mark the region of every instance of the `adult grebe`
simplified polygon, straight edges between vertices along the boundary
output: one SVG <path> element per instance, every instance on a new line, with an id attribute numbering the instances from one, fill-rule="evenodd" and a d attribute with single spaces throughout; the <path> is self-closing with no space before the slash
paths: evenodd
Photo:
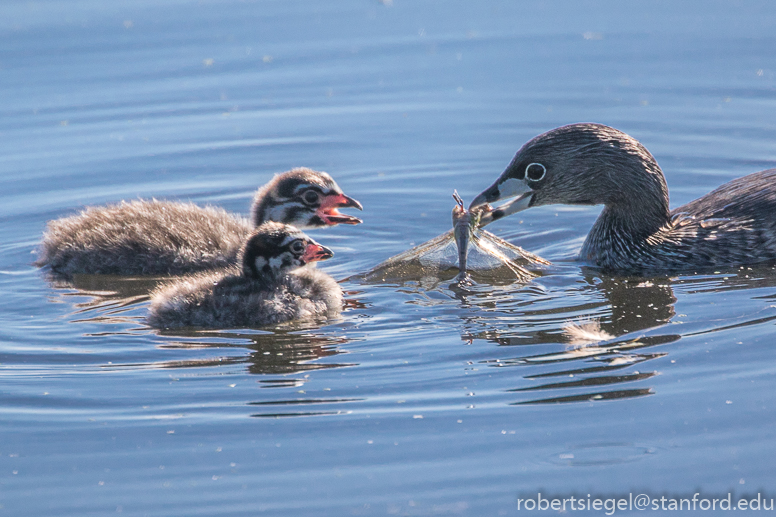
<path id="1" fill-rule="evenodd" d="M 200 273 L 180 278 L 158 288 L 153 292 L 147 321 L 149 325 L 159 328 L 204 327 L 214 328 L 253 327 L 293 320 L 337 316 L 342 308 L 343 300 L 341 288 L 330 276 L 315 268 L 301 267 L 308 263 L 330 258 L 334 253 L 311 239 L 295 227 L 272 222 L 261 224 L 250 236 L 241 252 L 242 267 L 235 266 L 219 271 Z"/>
<path id="2" fill-rule="evenodd" d="M 49 267 L 54 274 L 66 278 L 78 273 L 89 274 L 155 275 L 185 273 L 221 267 L 236 263 L 239 250 L 254 227 L 268 221 L 282 222 L 307 229 L 342 224 L 358 224 L 362 220 L 341 213 L 336 209 L 345 207 L 362 208 L 359 202 L 345 195 L 329 174 L 305 168 L 297 168 L 275 176 L 254 195 L 250 220 L 213 207 L 201 207 L 191 203 L 150 200 L 140 200 L 105 206 L 87 208 L 79 214 L 49 222 L 41 244 L 36 265 Z"/>
<path id="3" fill-rule="evenodd" d="M 551 204 L 604 205 L 604 209 L 594 224 L 580 251 L 579 259 L 604 269 L 628 273 L 671 270 L 686 271 L 776 261 L 776 169 L 766 170 L 733 180 L 698 199 L 669 212 L 668 191 L 662 171 L 649 151 L 636 140 L 624 133 L 605 125 L 583 123 L 560 127 L 536 137 L 522 147 L 496 182 L 472 200 L 471 207 L 515 196 L 515 200 L 495 209 L 488 221 L 495 220 L 531 207 Z"/>

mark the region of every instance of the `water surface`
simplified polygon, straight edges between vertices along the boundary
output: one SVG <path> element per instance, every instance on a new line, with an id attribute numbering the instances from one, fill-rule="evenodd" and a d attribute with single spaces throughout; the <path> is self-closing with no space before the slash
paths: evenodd
<path id="1" fill-rule="evenodd" d="M 533 494 L 732 494 L 736 497 L 771 491 L 776 479 L 771 463 L 776 435 L 776 368 L 773 361 L 776 274 L 771 268 L 733 269 L 698 276 L 611 278 L 572 262 L 599 207 L 542 207 L 491 225 L 487 229 L 555 263 L 528 284 L 503 281 L 457 290 L 446 280 L 384 283 L 344 280 L 348 310 L 328 325 L 290 324 L 268 329 L 178 333 L 155 332 L 143 324 L 152 280 L 83 276 L 70 283 L 53 282 L 30 264 L 47 220 L 76 213 L 81 206 L 142 197 L 183 199 L 246 213 L 254 190 L 277 172 L 302 165 L 331 172 L 346 192 L 364 203 L 363 225 L 310 232 L 337 254 L 321 267 L 343 280 L 449 229 L 453 189 L 468 200 L 492 183 L 525 140 L 561 124 L 591 120 L 612 125 L 643 141 L 665 170 L 674 208 L 737 176 L 776 166 L 776 45 L 769 2 L 608 2 L 427 2 L 383 1 L 31 2 L 11 0 L 0 6 L 0 361 L 0 514 L 13 515 L 385 515 L 515 515 L 517 497 Z M 575 348 L 562 331 L 566 322 L 593 320 L 614 337 L 593 347 Z"/>

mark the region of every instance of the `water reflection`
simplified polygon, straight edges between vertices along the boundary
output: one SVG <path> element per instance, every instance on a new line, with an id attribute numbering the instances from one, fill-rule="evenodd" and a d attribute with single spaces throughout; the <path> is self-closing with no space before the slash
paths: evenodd
<path id="1" fill-rule="evenodd" d="M 156 347 L 160 349 L 176 350 L 181 349 L 219 349 L 248 350 L 247 355 L 222 355 L 206 358 L 103 365 L 107 368 L 115 368 L 128 369 L 213 367 L 226 365 L 245 364 L 250 374 L 289 374 L 321 369 L 355 366 L 355 363 L 319 363 L 315 361 L 325 357 L 331 357 L 344 353 L 340 347 L 350 341 L 343 336 L 320 335 L 298 330 L 292 331 L 275 330 L 271 332 L 254 333 L 194 331 L 159 332 L 163 336 L 170 336 L 182 339 L 171 341 L 166 341 Z M 269 379 L 261 380 L 264 387 L 285 387 L 305 381 L 285 378 L 279 381 Z"/>
<path id="2" fill-rule="evenodd" d="M 512 336 L 513 330 L 507 330 L 505 337 L 496 329 L 480 335 L 464 334 L 463 339 L 482 337 L 503 346 L 518 346 L 521 351 L 527 345 L 554 344 L 553 350 L 521 354 L 513 358 L 485 359 L 480 363 L 492 367 L 532 366 L 546 368 L 544 372 L 525 375 L 522 379 L 532 385 L 513 388 L 507 392 L 526 395 L 553 392 L 552 396 L 530 397 L 510 403 L 516 405 L 583 402 L 640 397 L 653 394 L 654 388 L 643 384 L 658 374 L 656 370 L 644 371 L 642 366 L 636 371 L 614 373 L 668 355 L 667 351 L 649 351 L 645 349 L 676 342 L 682 338 L 682 334 L 662 332 L 676 314 L 674 288 L 699 293 L 776 286 L 776 276 L 772 267 L 756 269 L 747 267 L 715 274 L 671 278 L 605 277 L 584 270 L 584 291 L 588 292 L 587 300 L 599 298 L 598 302 L 579 305 L 582 321 L 587 317 L 600 324 L 600 339 L 586 344 L 574 344 L 574 336 L 561 338 L 557 324 L 550 330 L 521 330 L 519 336 Z M 701 333 L 718 331 L 776 320 L 776 315 L 770 314 L 757 319 L 716 326 Z M 535 320 L 542 316 L 541 312 L 528 307 L 524 315 Z M 554 317 L 554 311 L 545 311 L 544 316 Z M 567 367 L 570 362 L 582 363 L 576 367 Z M 624 387 L 634 383 L 641 383 L 639 387 Z M 773 299 L 776 295 L 768 295 L 762 299 Z M 601 315 L 601 308 L 608 310 Z"/>
<path id="3" fill-rule="evenodd" d="M 464 340 L 483 339 L 494 341 L 503 346 L 553 344 L 563 340 L 563 328 L 568 321 L 596 319 L 600 322 L 601 330 L 613 336 L 619 336 L 652 328 L 669 322 L 675 314 L 674 305 L 676 301 L 669 278 L 610 278 L 585 274 L 563 283 L 559 293 L 553 286 L 535 284 L 500 292 L 493 289 L 489 291 L 451 288 L 453 295 L 466 307 L 476 307 L 487 310 L 486 314 L 477 313 L 464 316 L 466 331 L 463 336 Z M 492 322 L 497 319 L 499 328 L 493 328 Z"/>
<path id="4" fill-rule="evenodd" d="M 253 402 L 247 403 L 252 406 L 267 407 L 267 412 L 251 414 L 250 416 L 256 418 L 278 418 L 308 416 L 325 416 L 334 415 L 349 414 L 353 411 L 344 409 L 335 409 L 338 404 L 357 402 L 361 402 L 367 399 L 359 398 L 298 398 L 294 399 Z M 287 407 L 302 406 L 307 406 L 311 405 L 318 408 L 304 411 L 300 410 L 294 411 L 287 409 Z"/>
<path id="5" fill-rule="evenodd" d="M 582 285 L 579 289 L 582 303 L 577 303 L 575 312 L 580 321 L 596 321 L 595 332 L 589 333 L 598 339 L 582 345 L 575 343 L 577 337 L 562 334 L 557 324 L 548 330 L 522 332 L 519 337 L 489 336 L 501 346 L 511 346 L 531 344 L 555 344 L 554 351 L 522 354 L 512 358 L 484 360 L 480 363 L 495 367 L 527 366 L 550 366 L 549 371 L 524 377 L 531 385 L 514 388 L 506 391 L 528 395 L 544 394 L 538 397 L 532 396 L 510 403 L 514 405 L 566 403 L 622 399 L 646 396 L 653 393 L 653 387 L 642 387 L 644 382 L 657 375 L 658 371 L 615 372 L 653 359 L 665 356 L 665 352 L 642 353 L 641 349 L 677 341 L 682 337 L 676 334 L 652 336 L 632 336 L 636 332 L 641 332 L 667 324 L 675 314 L 674 305 L 676 301 L 669 277 L 641 278 L 605 277 L 583 270 Z M 570 362 L 582 363 L 575 367 L 552 368 Z M 534 319 L 542 315 L 529 308 L 526 312 Z M 544 311 L 546 315 L 556 319 L 556 311 Z M 560 313 L 568 317 L 569 313 L 567 305 Z M 633 383 L 642 383 L 639 387 L 623 387 Z M 558 379 L 550 383 L 548 378 Z"/>
<path id="6" fill-rule="evenodd" d="M 677 301 L 671 286 L 671 279 L 667 277 L 642 278 L 638 277 L 601 277 L 587 272 L 584 277 L 587 285 L 601 293 L 610 309 L 610 320 L 600 325 L 604 331 L 614 335 L 620 335 L 652 328 L 669 322 L 675 315 L 674 305 Z"/>
<path id="7" fill-rule="evenodd" d="M 301 388 L 309 379 L 308 375 L 290 377 L 286 376 L 315 370 L 356 366 L 356 363 L 316 362 L 323 358 L 330 358 L 346 352 L 341 347 L 350 341 L 343 336 L 311 334 L 307 331 L 277 331 L 254 334 L 227 332 L 207 332 L 207 343 L 196 338 L 202 338 L 203 332 L 174 333 L 178 336 L 192 339 L 166 343 L 159 347 L 169 349 L 215 347 L 237 347 L 250 350 L 249 355 L 229 358 L 218 357 L 207 361 L 178 361 L 155 363 L 150 367 L 171 368 L 213 366 L 228 364 L 247 364 L 248 373 L 266 376 L 279 375 L 284 377 L 265 377 L 259 380 L 260 388 Z M 304 396 L 277 400 L 263 400 L 248 402 L 248 406 L 254 406 L 262 411 L 249 416 L 260 418 L 274 418 L 349 414 L 351 410 L 341 409 L 337 406 L 345 403 L 362 402 L 363 398 L 321 398 Z M 210 340 L 220 341 L 215 343 Z"/>
<path id="8" fill-rule="evenodd" d="M 150 299 L 149 293 L 168 277 L 127 277 L 111 275 L 75 275 L 70 279 L 66 280 L 60 279 L 47 275 L 47 278 L 60 296 L 65 299 L 73 297 L 82 298 L 86 297 L 86 301 L 79 301 L 73 304 L 75 316 L 72 323 L 102 323 L 106 324 L 129 323 L 138 324 L 138 317 L 129 312 L 139 304 Z"/>

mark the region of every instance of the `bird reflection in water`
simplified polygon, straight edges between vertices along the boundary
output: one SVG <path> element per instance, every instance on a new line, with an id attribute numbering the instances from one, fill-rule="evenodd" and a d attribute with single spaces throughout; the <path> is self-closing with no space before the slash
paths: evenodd
<path id="1" fill-rule="evenodd" d="M 169 277 L 129 277 L 113 275 L 84 275 L 78 274 L 66 280 L 50 278 L 52 286 L 62 298 L 87 298 L 74 304 L 74 316 L 73 323 L 136 324 L 145 311 L 138 311 L 140 303 L 150 300 L 149 293 Z M 60 300 L 53 298 L 55 302 Z"/>
<path id="2" fill-rule="evenodd" d="M 161 337 L 173 337 L 178 339 L 164 342 L 156 346 L 160 350 L 178 350 L 182 349 L 197 350 L 207 349 L 218 350 L 228 349 L 242 352 L 238 355 L 222 355 L 204 358 L 104 365 L 105 368 L 117 369 L 152 369 L 163 368 L 168 369 L 212 367 L 230 365 L 245 364 L 249 373 L 264 375 L 274 374 L 284 375 L 321 369 L 356 366 L 350 363 L 316 362 L 320 359 L 335 356 L 344 352 L 340 348 L 350 340 L 342 336 L 309 333 L 311 328 L 289 326 L 286 330 L 276 329 L 270 332 L 184 331 L 159 331 Z M 284 387 L 290 384 L 305 383 L 304 379 L 285 378 L 279 379 L 262 379 L 260 382 L 263 387 Z"/>
<path id="3" fill-rule="evenodd" d="M 669 278 L 607 278 L 586 271 L 584 291 L 602 294 L 604 299 L 597 303 L 589 303 L 577 308 L 577 319 L 568 319 L 569 306 L 555 314 L 527 307 L 523 312 L 523 321 L 534 321 L 533 326 L 543 326 L 542 319 L 551 321 L 549 330 L 532 330 L 522 324 L 519 336 L 508 336 L 506 332 L 486 334 L 488 339 L 495 340 L 500 346 L 553 345 L 552 350 L 510 358 L 484 360 L 480 363 L 492 367 L 531 366 L 542 371 L 522 377 L 530 385 L 506 390 L 515 393 L 553 392 L 552 396 L 532 397 L 512 403 L 516 405 L 582 402 L 640 397 L 652 394 L 652 387 L 630 387 L 631 383 L 644 381 L 656 375 L 656 371 L 622 371 L 668 354 L 664 351 L 652 351 L 647 349 L 677 341 L 682 337 L 677 334 L 650 333 L 650 329 L 657 329 L 668 323 L 675 314 L 674 307 L 675 299 Z M 481 336 L 468 334 L 464 339 Z"/>
<path id="4" fill-rule="evenodd" d="M 551 350 L 502 359 L 488 359 L 480 362 L 490 367 L 508 367 L 531 366 L 531 373 L 522 377 L 526 385 L 507 390 L 529 396 L 512 404 L 517 405 L 585 402 L 639 397 L 654 394 L 653 388 L 643 384 L 659 372 L 645 369 L 647 361 L 667 356 L 671 350 L 657 347 L 676 342 L 684 336 L 717 331 L 776 320 L 776 315 L 744 320 L 733 317 L 712 328 L 685 334 L 665 332 L 676 315 L 674 288 L 679 287 L 686 293 L 712 292 L 716 294 L 732 290 L 776 287 L 776 270 L 771 266 L 755 267 L 744 266 L 716 272 L 712 275 L 697 275 L 677 277 L 604 277 L 593 270 L 584 270 L 585 290 L 603 295 L 600 302 L 583 304 L 575 308 L 567 306 L 557 311 L 534 309 L 529 305 L 521 311 L 519 330 L 480 331 L 464 334 L 463 339 L 481 338 L 497 342 L 501 346 L 540 346 Z M 574 308 L 576 313 L 575 318 L 568 318 Z M 549 395 L 536 397 L 535 393 L 545 393 Z M 766 300 L 776 299 L 770 295 Z"/>
<path id="5" fill-rule="evenodd" d="M 356 363 L 334 362 L 333 358 L 346 352 L 343 348 L 350 340 L 342 335 L 324 333 L 310 323 L 290 322 L 275 327 L 270 331 L 215 331 L 191 330 L 157 331 L 159 338 L 163 340 L 155 348 L 173 353 L 178 350 L 185 351 L 187 359 L 102 364 L 103 369 L 118 370 L 216 368 L 244 366 L 247 373 L 259 376 L 257 381 L 259 389 L 275 388 L 272 392 L 253 392 L 262 395 L 260 400 L 243 402 L 249 406 L 262 408 L 260 413 L 250 413 L 251 417 L 268 417 L 315 416 L 345 414 L 351 411 L 337 407 L 346 402 L 358 402 L 364 399 L 307 396 L 288 398 L 288 389 L 292 388 L 294 394 L 310 380 L 312 371 L 357 366 Z M 288 411 L 278 408 L 292 406 L 294 410 Z M 193 354 L 208 357 L 190 358 Z"/>

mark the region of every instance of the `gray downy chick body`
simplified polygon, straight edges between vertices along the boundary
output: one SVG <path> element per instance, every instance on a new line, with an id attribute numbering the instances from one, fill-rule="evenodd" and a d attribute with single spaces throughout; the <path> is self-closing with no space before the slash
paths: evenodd
<path id="1" fill-rule="evenodd" d="M 357 201 L 345 195 L 333 179 L 326 173 L 304 168 L 297 168 L 278 175 L 258 190 L 254 197 L 250 220 L 214 207 L 178 202 L 151 200 L 138 200 L 111 205 L 85 208 L 81 213 L 49 222 L 39 249 L 38 267 L 48 267 L 52 273 L 63 278 L 77 274 L 159 275 L 180 274 L 222 267 L 237 263 L 239 250 L 255 226 L 270 221 L 292 224 L 305 229 L 345 224 L 358 224 L 361 220 L 338 212 L 337 208 L 347 207 L 362 208 Z"/>
<path id="2" fill-rule="evenodd" d="M 186 327 L 214 328 L 256 327 L 293 320 L 337 317 L 342 309 L 343 297 L 341 289 L 335 280 L 316 268 L 302 267 L 309 263 L 332 257 L 332 252 L 314 241 L 292 226 L 269 222 L 260 226 L 251 234 L 241 252 L 242 266 L 232 266 L 219 271 L 200 273 L 182 277 L 159 287 L 152 294 L 147 322 L 150 326 L 162 329 L 170 329 Z"/>
<path id="3" fill-rule="evenodd" d="M 603 210 L 590 231 L 580 251 L 579 259 L 603 269 L 628 273 L 697 270 L 776 261 L 776 169 L 765 170 L 732 181 L 696 200 L 670 211 L 668 191 L 663 173 L 653 156 L 637 140 L 611 127 L 586 123 L 560 127 L 538 136 L 524 145 L 495 183 L 474 199 L 472 207 L 516 196 L 514 200 L 494 209 L 492 221 L 531 207 L 553 204 L 588 205 L 605 205 Z"/>

